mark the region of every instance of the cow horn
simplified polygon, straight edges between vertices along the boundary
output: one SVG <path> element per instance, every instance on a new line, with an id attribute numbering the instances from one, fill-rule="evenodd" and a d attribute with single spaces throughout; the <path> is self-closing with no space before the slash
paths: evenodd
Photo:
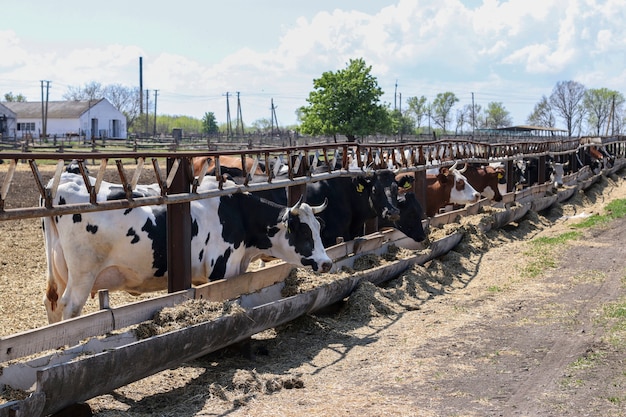
<path id="1" fill-rule="evenodd" d="M 317 214 L 321 212 L 326 208 L 328 203 L 328 199 L 326 197 L 324 201 L 321 205 L 317 206 L 311 206 L 313 214 Z"/>
<path id="2" fill-rule="evenodd" d="M 450 171 L 455 170 L 458 163 L 458 161 L 454 161 L 456 162 L 449 168 Z"/>
<path id="3" fill-rule="evenodd" d="M 300 197 L 297 203 L 292 207 L 290 209 L 291 214 L 296 215 L 300 214 L 299 213 L 299 209 L 303 201 L 303 196 L 300 196 Z"/>
<path id="4" fill-rule="evenodd" d="M 463 169 L 462 169 L 457 172 L 462 173 L 463 173 L 467 170 L 468 166 L 467 162 L 465 162 L 464 165 Z"/>

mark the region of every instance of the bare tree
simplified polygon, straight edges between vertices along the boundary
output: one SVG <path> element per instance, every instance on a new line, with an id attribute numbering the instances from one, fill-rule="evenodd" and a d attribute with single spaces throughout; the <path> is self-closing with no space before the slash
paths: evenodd
<path id="1" fill-rule="evenodd" d="M 127 87 L 120 84 L 114 84 L 103 86 L 97 82 L 93 81 L 81 86 L 69 86 L 67 91 L 63 96 L 64 99 L 77 101 L 86 100 L 98 100 L 105 98 L 115 107 L 125 115 L 127 122 L 127 129 L 130 129 L 139 116 L 140 102 L 139 104 L 140 96 L 138 87 Z"/>
<path id="2" fill-rule="evenodd" d="M 104 89 L 100 83 L 92 81 L 82 86 L 68 86 L 67 92 L 62 96 L 66 100 L 72 101 L 91 100 L 95 100 L 100 99 L 105 97 L 105 93 Z"/>
<path id="3" fill-rule="evenodd" d="M 567 127 L 568 135 L 573 136 L 574 127 L 578 126 L 580 131 L 580 127 L 584 114 L 584 108 L 582 103 L 586 89 L 584 85 L 575 81 L 561 81 L 557 83 L 552 92 L 549 99 L 550 104 L 557 115 L 563 119 Z"/>
<path id="4" fill-rule="evenodd" d="M 113 84 L 111 85 L 107 85 L 104 89 L 104 96 L 109 102 L 126 116 L 127 122 L 127 126 L 130 128 L 139 116 L 140 106 L 139 100 L 140 100 L 139 87 L 127 87 L 120 84 Z"/>
<path id="5" fill-rule="evenodd" d="M 535 106 L 532 113 L 528 116 L 527 121 L 528 125 L 547 127 L 555 127 L 556 121 L 550 102 L 544 94 L 541 99 Z"/>

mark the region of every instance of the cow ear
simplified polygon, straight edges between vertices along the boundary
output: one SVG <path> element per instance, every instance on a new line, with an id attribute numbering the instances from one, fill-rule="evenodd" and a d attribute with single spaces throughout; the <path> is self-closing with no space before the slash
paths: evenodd
<path id="1" fill-rule="evenodd" d="M 357 177 L 355 181 L 355 185 L 356 189 L 357 192 L 362 193 L 368 185 L 368 181 L 365 178 L 361 177 Z"/>
<path id="2" fill-rule="evenodd" d="M 411 188 L 415 178 L 414 176 L 406 175 L 404 176 L 403 176 L 397 181 L 398 187 L 405 189 L 407 189 Z"/>

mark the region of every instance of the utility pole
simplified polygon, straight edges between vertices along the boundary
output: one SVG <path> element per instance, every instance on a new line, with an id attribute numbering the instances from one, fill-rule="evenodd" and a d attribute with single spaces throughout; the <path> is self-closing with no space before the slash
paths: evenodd
<path id="1" fill-rule="evenodd" d="M 396 80 L 394 92 L 394 111 L 395 111 L 397 107 L 396 103 L 397 89 L 397 80 Z"/>
<path id="2" fill-rule="evenodd" d="M 148 107 L 149 101 L 149 89 L 146 89 L 146 114 L 145 125 L 145 129 L 144 131 L 146 135 L 148 135 L 149 121 L 149 105 Z"/>
<path id="3" fill-rule="evenodd" d="M 237 92 L 237 115 L 236 132 L 237 134 L 239 126 L 241 126 L 241 135 L 243 138 L 244 132 L 244 127 L 241 109 L 240 98 L 240 94 L 241 93 Z"/>
<path id="4" fill-rule="evenodd" d="M 399 135 L 400 141 L 402 141 L 403 127 L 402 108 L 401 106 L 402 102 L 401 93 L 399 93 L 399 122 L 400 120 L 399 127 Z"/>
<path id="5" fill-rule="evenodd" d="M 474 94 L 473 92 L 471 93 L 472 97 L 472 135 L 474 135 L 475 131 L 475 109 L 474 98 Z"/>
<path id="6" fill-rule="evenodd" d="M 157 117 L 157 95 L 159 90 L 155 90 L 154 93 L 154 123 L 153 136 L 156 137 L 156 133 Z"/>
<path id="7" fill-rule="evenodd" d="M 229 91 L 225 93 L 226 98 L 226 102 L 227 124 L 226 129 L 227 127 L 227 140 L 231 139 L 232 133 L 232 128 L 230 112 L 229 101 Z"/>
<path id="8" fill-rule="evenodd" d="M 50 81 L 46 80 L 41 80 L 41 85 L 42 107 L 42 134 L 43 138 L 47 138 L 47 119 L 48 105 L 49 89 Z M 44 89 L 43 84 L 46 83 L 45 104 L 44 103 Z"/>
<path id="9" fill-rule="evenodd" d="M 280 134 L 279 127 L 276 115 L 276 107 L 274 106 L 273 97 L 271 100 L 271 134 L 273 137 L 274 133 L 274 122 L 276 123 L 276 127 L 278 132 L 279 132 Z"/>
<path id="10" fill-rule="evenodd" d="M 143 114 L 143 64 L 142 57 L 139 57 L 139 92 L 140 112 L 140 118 Z"/>

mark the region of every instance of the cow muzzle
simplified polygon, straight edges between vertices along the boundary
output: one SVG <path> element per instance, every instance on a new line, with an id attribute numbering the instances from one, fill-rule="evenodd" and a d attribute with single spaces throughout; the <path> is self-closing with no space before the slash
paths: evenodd
<path id="1" fill-rule="evenodd" d="M 386 208 L 384 209 L 383 210 L 382 217 L 387 220 L 393 222 L 400 220 L 400 213 L 398 209 L 394 209 Z"/>

